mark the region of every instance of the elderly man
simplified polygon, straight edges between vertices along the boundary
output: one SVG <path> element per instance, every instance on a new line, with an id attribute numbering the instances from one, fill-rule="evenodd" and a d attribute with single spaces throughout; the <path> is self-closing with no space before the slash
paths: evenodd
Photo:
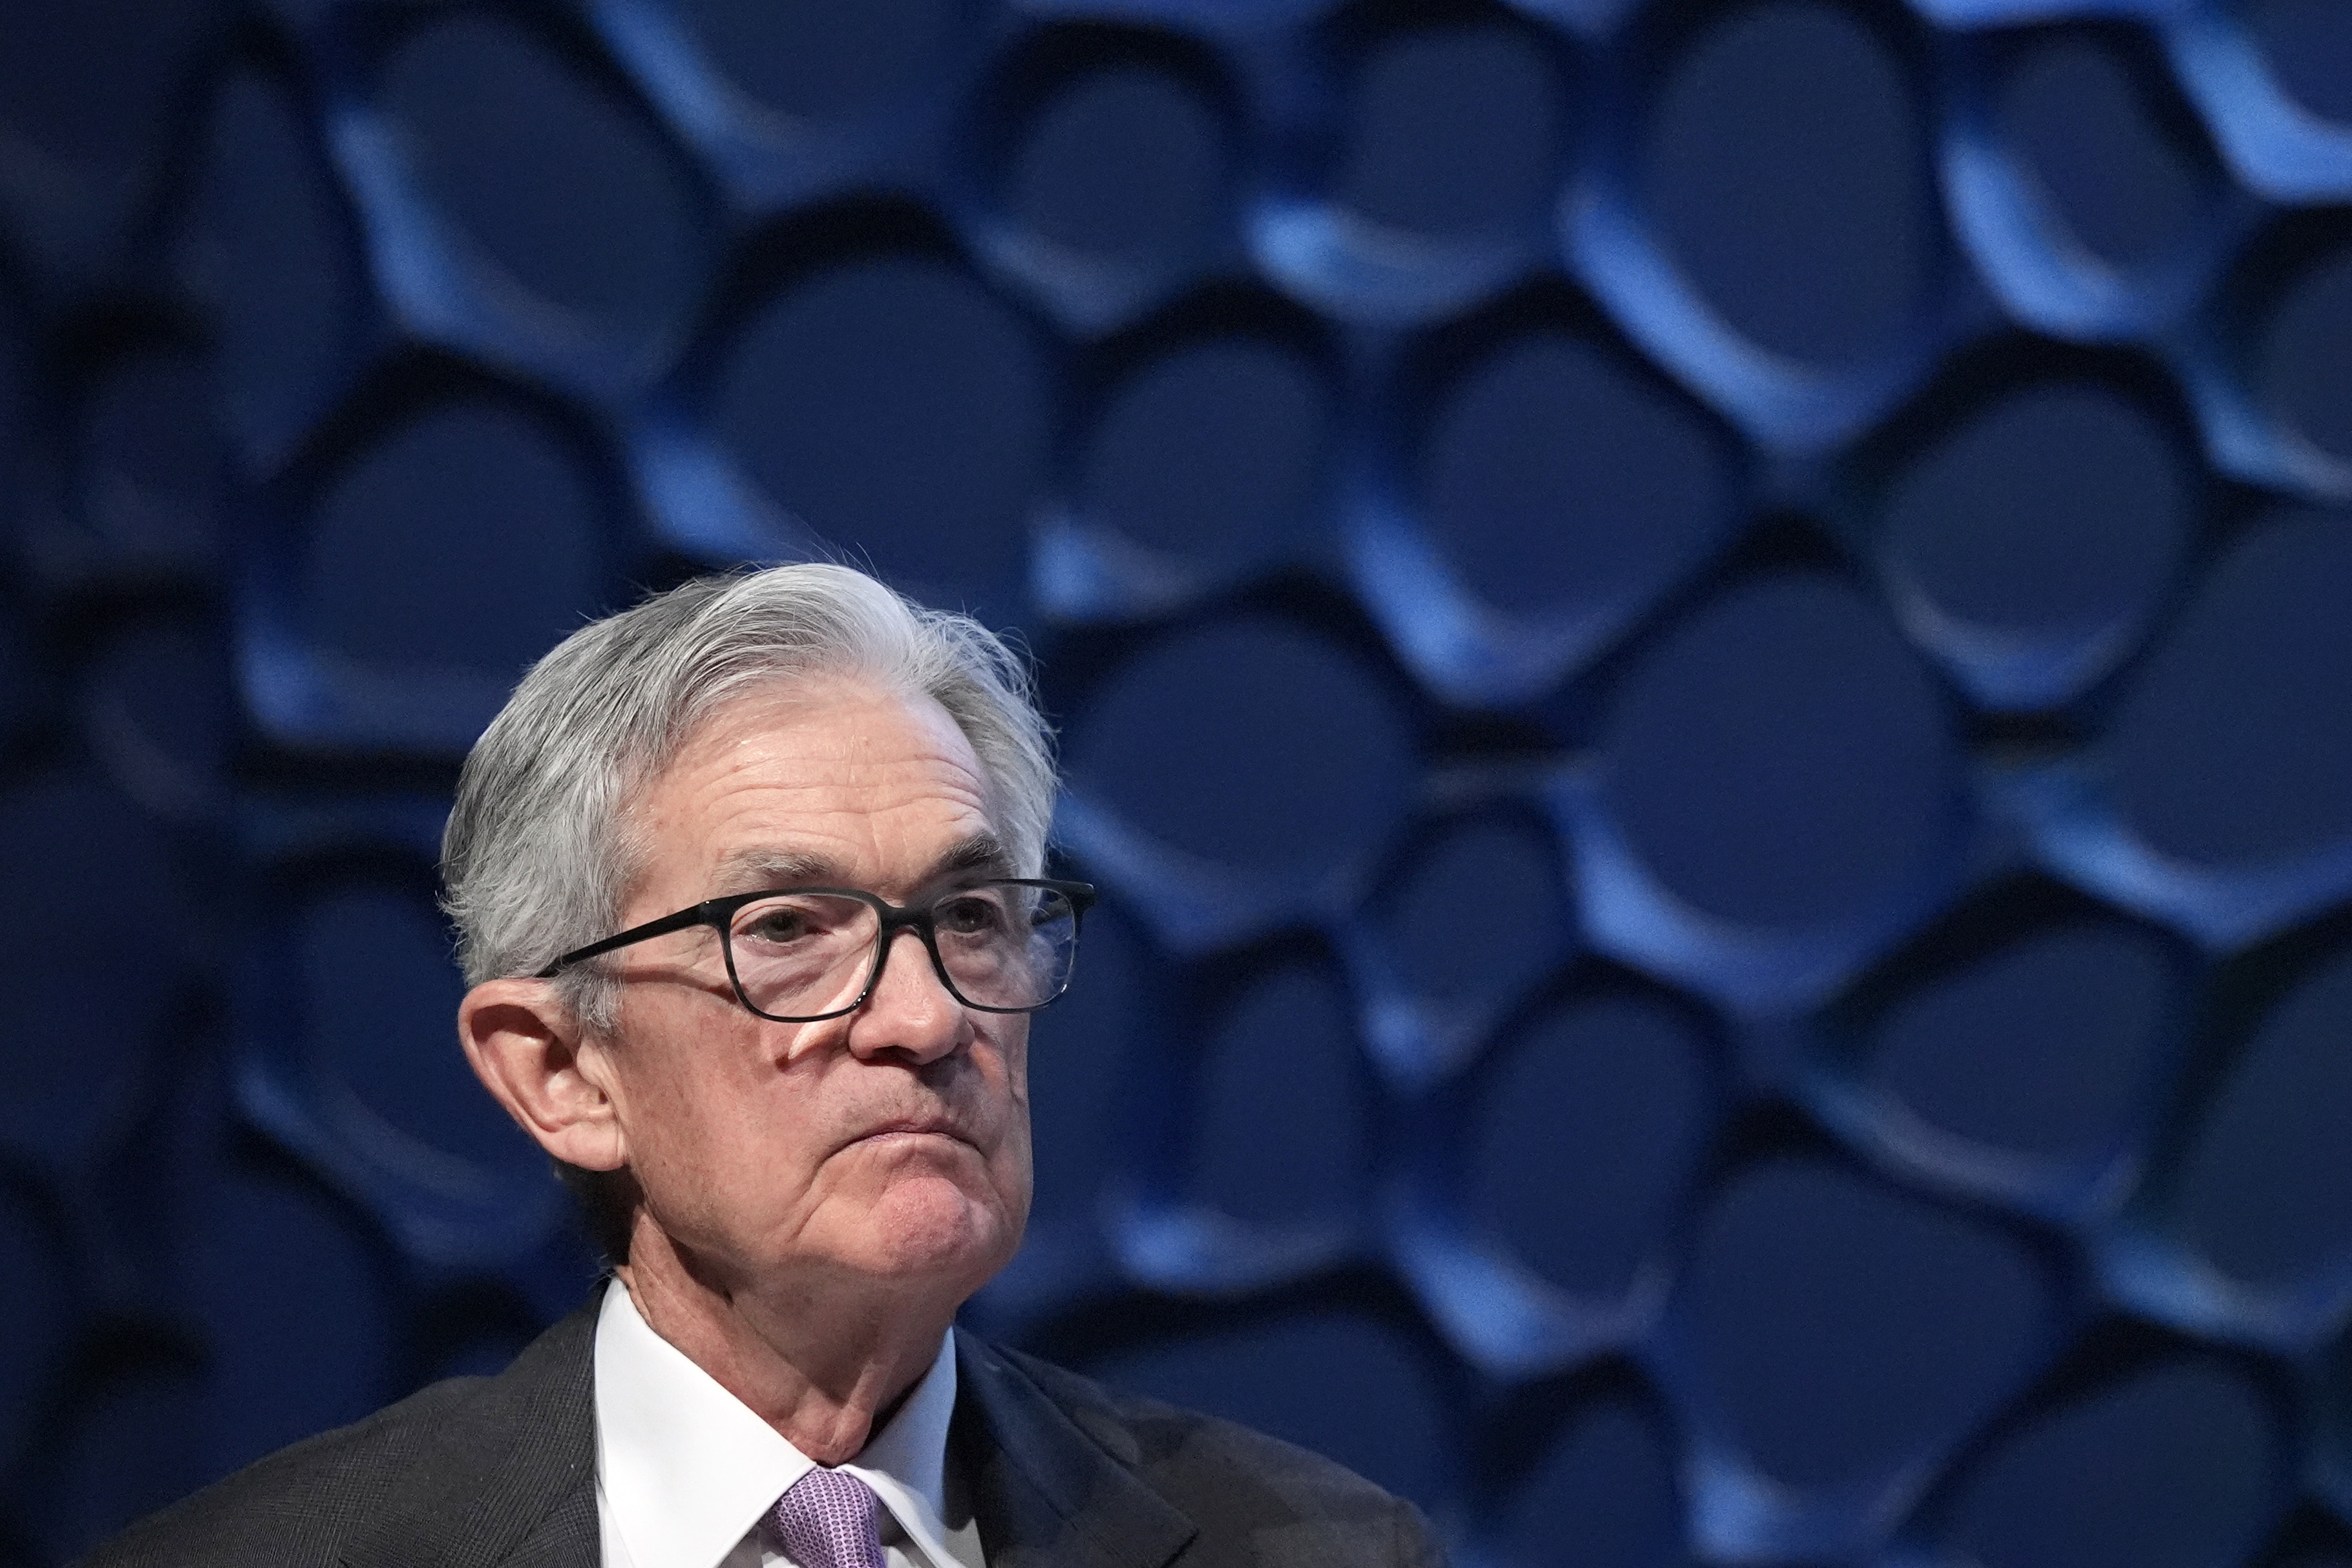
<path id="1" fill-rule="evenodd" d="M 1436 1552 L 1416 1511 L 1323 1460 L 1225 1423 L 1111 1394 L 1071 1373 L 951 1331 L 953 1313 L 1018 1247 L 1032 1185 L 1024 1076 L 1028 1014 L 1062 993 L 1091 889 L 1041 877 L 1054 781 L 1046 734 L 1016 658 L 974 621 L 918 608 L 850 569 L 803 564 L 689 584 L 575 633 L 531 670 L 467 760 L 445 840 L 444 874 L 468 980 L 458 1035 L 478 1076 L 580 1196 L 614 1277 L 496 1378 L 441 1383 L 363 1421 L 275 1455 L 125 1533 L 93 1560 L 103 1563 L 595 1564 L 614 1568 L 982 1568 L 1432 1562 Z"/>

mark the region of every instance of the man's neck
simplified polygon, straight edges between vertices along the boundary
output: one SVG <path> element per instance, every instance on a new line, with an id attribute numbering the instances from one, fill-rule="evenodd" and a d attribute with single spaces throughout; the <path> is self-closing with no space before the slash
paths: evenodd
<path id="1" fill-rule="evenodd" d="M 834 1466 L 854 1458 L 891 1417 L 934 1361 L 961 1296 L 929 1308 L 911 1301 L 908 1289 L 862 1291 L 852 1300 L 814 1291 L 753 1291 L 713 1286 L 666 1243 L 641 1234 L 633 1239 L 630 1260 L 615 1269 L 643 1321 L 812 1460 Z"/>

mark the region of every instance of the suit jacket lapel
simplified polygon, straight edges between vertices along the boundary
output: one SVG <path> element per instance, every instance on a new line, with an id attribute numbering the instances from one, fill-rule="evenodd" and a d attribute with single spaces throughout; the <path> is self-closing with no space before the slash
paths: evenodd
<path id="1" fill-rule="evenodd" d="M 355 1531 L 343 1554 L 347 1568 L 598 1568 L 600 1543 L 594 1498 L 594 1425 L 592 1351 L 600 1292 L 531 1343 L 505 1372 L 485 1384 L 421 1444 L 387 1496 Z"/>
<path id="2" fill-rule="evenodd" d="M 989 1568 L 1161 1568 L 1198 1534 L 1193 1521 L 1137 1479 L 1128 1466 L 1135 1459 L 1131 1441 L 1109 1416 L 1088 1422 L 1088 1412 L 1066 1412 L 1005 1356 L 976 1337 L 958 1332 L 959 1398 L 950 1447 L 971 1489 L 971 1500 Z"/>

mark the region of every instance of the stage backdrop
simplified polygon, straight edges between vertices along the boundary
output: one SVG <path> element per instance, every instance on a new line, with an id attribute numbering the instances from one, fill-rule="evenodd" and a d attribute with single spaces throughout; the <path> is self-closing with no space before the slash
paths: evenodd
<path id="1" fill-rule="evenodd" d="M 832 554 L 1025 637 L 1067 752 L 1060 854 L 1105 889 L 1073 996 L 1037 1025 L 1038 1204 L 1028 1248 L 970 1321 L 1128 1387 L 1228 1414 L 1324 1450 L 1425 1505 L 1467 1563 L 2230 1568 L 2352 1557 L 2352 8 L 2336 0 L 11 0 L 0 23 L 0 1562 L 47 1565 L 186 1489 L 439 1376 L 495 1367 L 592 1278 L 544 1164 L 467 1077 L 431 865 L 457 762 L 524 665 L 584 616 L 709 566 Z"/>

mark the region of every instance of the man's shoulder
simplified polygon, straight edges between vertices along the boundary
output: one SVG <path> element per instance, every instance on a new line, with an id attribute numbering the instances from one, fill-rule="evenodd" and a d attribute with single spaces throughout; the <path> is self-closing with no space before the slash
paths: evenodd
<path id="1" fill-rule="evenodd" d="M 1323 1500 L 1392 1508 L 1399 1500 L 1320 1454 L 1219 1416 L 1114 1389 L 1055 1363 L 1016 1351 L 998 1350 L 1093 1439 L 1128 1466 L 1150 1474 L 1214 1473 L 1236 1469 Z"/>
<path id="2" fill-rule="evenodd" d="M 590 1360 L 593 1317 L 593 1303 L 540 1335 L 501 1374 L 439 1381 L 349 1426 L 324 1432 L 268 1456 L 121 1531 L 83 1560 L 81 1568 L 136 1568 L 163 1563 L 289 1568 L 382 1560 L 395 1543 L 475 1531 L 503 1536 L 528 1532 L 580 1488 L 593 1484 L 593 1439 Z"/>
<path id="3" fill-rule="evenodd" d="M 992 1344 L 979 1350 L 1034 1388 L 1092 1445 L 1197 1524 L 1204 1534 L 1254 1541 L 1258 1556 L 1293 1561 L 1423 1564 L 1444 1561 L 1427 1521 L 1417 1508 L 1319 1454 L 1229 1420 L 1117 1390 L 1038 1357 Z"/>
<path id="4" fill-rule="evenodd" d="M 276 1451 L 131 1526 L 82 1561 L 81 1568 L 128 1568 L 149 1563 L 303 1564 L 335 1562 L 341 1542 L 425 1445 L 488 1385 L 487 1377 L 460 1377 L 437 1382 L 352 1424 L 319 1434 Z"/>

